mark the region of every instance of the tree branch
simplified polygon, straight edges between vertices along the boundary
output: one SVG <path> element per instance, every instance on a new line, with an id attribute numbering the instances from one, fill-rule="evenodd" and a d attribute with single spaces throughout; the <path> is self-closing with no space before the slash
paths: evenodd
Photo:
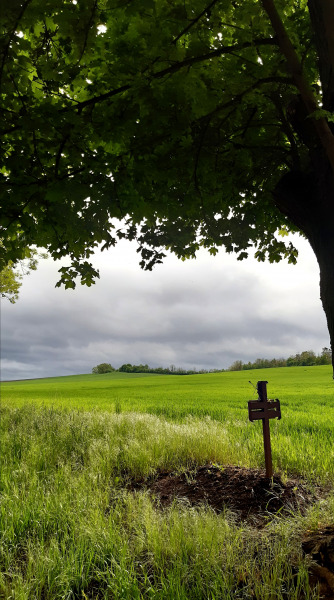
<path id="1" fill-rule="evenodd" d="M 31 2 L 33 0 L 25 0 L 25 1 L 22 6 L 21 10 L 15 22 L 11 32 L 10 33 L 9 37 L 8 42 L 4 48 L 3 52 L 3 56 L 0 68 L 0 88 L 1 90 L 1 85 L 2 75 L 4 67 L 10 46 L 11 43 L 16 30 L 21 19 L 26 9 Z"/>
<path id="2" fill-rule="evenodd" d="M 258 108 L 256 105 L 255 107 L 253 107 L 247 120 L 245 126 L 244 124 L 243 130 L 241 136 L 243 138 L 245 138 L 247 131 L 249 128 L 253 119 L 257 112 Z"/>
<path id="3" fill-rule="evenodd" d="M 7 129 L 3 130 L 0 131 L 0 136 L 4 136 L 13 132 L 21 129 L 21 125 L 17 125 Z"/>
<path id="4" fill-rule="evenodd" d="M 244 49 L 258 45 L 277 45 L 277 42 L 275 38 L 260 38 L 252 41 L 233 45 L 234 46 L 223 46 L 215 50 L 204 55 L 189 58 L 174 64 L 158 72 L 151 74 L 150 78 L 153 80 L 162 78 L 166 76 L 177 72 L 183 68 L 188 67 L 201 62 L 222 56 L 225 54 L 231 54 L 237 50 Z M 129 90 L 131 87 L 130 83 L 100 95 L 91 98 L 85 101 L 78 103 L 76 107 L 82 109 L 90 105 L 94 105 Z M 67 108 L 63 110 L 68 110 Z"/>
<path id="5" fill-rule="evenodd" d="M 300 170 L 300 158 L 297 145 L 292 128 L 285 114 L 278 93 L 270 95 L 270 99 L 274 104 L 277 110 L 280 119 L 282 124 L 282 130 L 286 135 L 290 144 L 291 148 L 291 154 L 294 167 L 298 170 Z"/>
<path id="6" fill-rule="evenodd" d="M 61 142 L 56 158 L 55 165 L 55 177 L 58 178 L 58 174 L 59 166 L 61 158 L 61 155 L 65 145 L 69 137 L 69 132 L 63 139 Z"/>
<path id="7" fill-rule="evenodd" d="M 93 8 L 85 31 L 85 37 L 83 47 L 79 58 L 77 62 L 78 65 L 80 63 L 85 51 L 87 44 L 89 32 L 91 26 L 93 22 L 94 16 L 97 6 L 97 0 L 94 0 Z"/>
<path id="8" fill-rule="evenodd" d="M 189 31 L 204 15 L 208 13 L 211 9 L 218 1 L 219 0 L 212 0 L 212 1 L 196 18 L 192 19 L 189 25 L 174 39 L 172 43 L 175 45 L 179 39 Z"/>
<path id="9" fill-rule="evenodd" d="M 32 133 L 33 137 L 33 142 L 35 155 L 40 167 L 43 174 L 44 176 L 45 174 L 45 170 L 41 162 L 37 147 L 37 143 L 35 131 L 34 129 Z"/>
<path id="10" fill-rule="evenodd" d="M 328 2 L 325 0 L 308 0 L 308 5 L 311 21 L 315 36 L 315 41 L 318 54 L 319 68 L 320 78 L 322 87 L 323 105 L 324 109 L 332 111 L 334 108 L 334 20 L 334 6 L 332 0 Z"/>
<path id="11" fill-rule="evenodd" d="M 302 66 L 275 5 L 274 0 L 261 0 L 263 7 L 269 18 L 276 34 L 279 47 L 287 62 L 287 66 L 298 89 L 305 105 L 307 112 L 310 116 L 319 109 L 318 104 L 311 87 L 302 72 Z M 318 119 L 311 117 L 318 135 L 321 144 L 325 150 L 332 169 L 334 173 L 334 137 L 326 120 L 322 117 Z"/>
<path id="12" fill-rule="evenodd" d="M 334 4 L 332 0 L 320 0 L 319 3 L 322 7 L 323 11 L 323 19 L 325 27 L 327 45 L 328 49 L 328 55 L 330 62 L 332 73 L 334 70 Z"/>
<path id="13" fill-rule="evenodd" d="M 253 84 L 238 94 L 234 96 L 228 101 L 217 106 L 212 112 L 208 114 L 203 117 L 204 119 L 208 117 L 218 113 L 222 110 L 229 107 L 234 105 L 238 102 L 241 101 L 244 96 L 258 87 L 267 83 L 274 83 L 274 82 L 282 84 L 293 85 L 292 79 L 287 77 L 277 77 L 269 77 L 258 80 Z"/>
<path id="14" fill-rule="evenodd" d="M 199 158 L 203 147 L 204 141 L 204 139 L 210 123 L 210 116 L 209 116 L 205 125 L 202 131 L 201 132 L 198 146 L 195 158 L 194 173 L 195 189 L 196 187 L 197 192 L 201 195 L 200 187 L 199 185 L 197 173 L 199 161 Z"/>

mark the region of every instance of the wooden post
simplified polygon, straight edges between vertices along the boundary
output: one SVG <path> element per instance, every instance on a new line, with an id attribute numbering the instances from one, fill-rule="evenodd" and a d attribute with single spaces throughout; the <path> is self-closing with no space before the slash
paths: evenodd
<path id="1" fill-rule="evenodd" d="M 264 447 L 265 461 L 266 475 L 269 479 L 273 476 L 272 455 L 271 449 L 270 432 L 269 418 L 263 418 L 262 420 Z M 266 390 L 267 382 L 265 381 L 259 381 L 257 384 L 257 388 L 259 396 L 260 401 L 267 402 L 267 388 Z"/>
<path id="2" fill-rule="evenodd" d="M 267 394 L 267 381 L 257 381 L 257 388 L 259 399 L 255 401 L 249 401 L 248 404 L 249 417 L 250 421 L 258 420 L 262 420 L 263 432 L 264 448 L 265 460 L 266 476 L 270 479 L 273 475 L 272 458 L 271 447 L 269 419 L 274 418 L 281 419 L 280 404 L 279 400 L 268 401 Z"/>

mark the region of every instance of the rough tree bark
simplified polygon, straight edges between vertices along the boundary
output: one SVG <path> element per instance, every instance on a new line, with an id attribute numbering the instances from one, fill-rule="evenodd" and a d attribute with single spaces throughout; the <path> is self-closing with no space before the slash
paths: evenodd
<path id="1" fill-rule="evenodd" d="M 327 321 L 330 339 L 332 354 L 334 349 L 334 177 L 326 156 L 319 147 L 317 164 L 307 173 L 297 172 L 291 172 L 284 176 L 276 187 L 274 194 L 275 203 L 279 210 L 291 220 L 306 236 L 315 254 L 319 265 L 320 275 L 320 296 Z M 334 374 L 334 359 L 332 359 L 333 369 Z"/>
<path id="2" fill-rule="evenodd" d="M 305 81 L 301 65 L 278 14 L 273 0 L 261 0 L 278 38 L 281 49 L 287 60 L 287 67 L 290 71 L 300 94 L 289 117 L 296 134 L 304 145 L 308 147 L 309 163 L 302 171 L 293 171 L 283 176 L 274 192 L 274 201 L 279 210 L 293 222 L 306 236 L 316 256 L 320 271 L 320 296 L 326 316 L 332 352 L 333 374 L 334 372 L 334 194 L 334 171 L 333 152 L 334 144 L 333 127 L 323 119 L 315 120 L 310 116 L 316 107 L 312 98 L 312 90 Z M 322 108 L 330 112 L 334 111 L 334 0 L 308 0 L 309 12 L 314 33 L 319 63 L 319 71 L 323 96 Z"/>

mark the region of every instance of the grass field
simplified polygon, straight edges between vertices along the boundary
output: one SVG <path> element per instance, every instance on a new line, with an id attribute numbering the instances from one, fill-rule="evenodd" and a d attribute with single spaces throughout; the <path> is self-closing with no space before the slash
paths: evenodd
<path id="1" fill-rule="evenodd" d="M 304 412 L 304 408 L 311 404 L 312 410 L 326 405 L 327 409 L 331 409 L 331 401 L 334 397 L 331 367 L 326 365 L 317 367 L 294 367 L 200 375 L 178 376 L 169 375 L 113 373 L 101 375 L 83 375 L 2 383 L 2 400 L 14 407 L 18 407 L 30 403 L 41 406 L 90 410 L 114 411 L 116 406 L 123 411 L 136 411 L 162 415 L 176 420 L 188 415 L 198 416 L 209 415 L 213 418 L 224 418 L 228 415 L 240 417 L 244 414 L 248 399 L 256 397 L 256 393 L 249 380 L 255 385 L 258 380 L 268 380 L 268 394 L 279 398 L 287 408 Z"/>
<path id="2" fill-rule="evenodd" d="M 302 556 L 300 540 L 305 532 L 326 524 L 334 525 L 334 496 L 330 494 L 311 508 L 306 515 L 295 514 L 270 520 L 264 529 L 257 530 L 246 523 L 237 523 L 232 513 L 217 515 L 207 507 L 192 508 L 181 502 L 163 511 L 156 508 L 146 492 L 129 493 L 124 486 L 128 478 L 152 475 L 160 469 L 186 469 L 209 462 L 260 467 L 264 464 L 260 423 L 248 423 L 247 401 L 257 396 L 249 381 L 268 380 L 268 397 L 281 399 L 282 420 L 271 423 L 274 469 L 285 477 L 298 477 L 332 488 L 334 481 L 334 389 L 330 367 L 303 367 L 188 376 L 132 375 L 125 374 L 87 375 L 3 383 L 1 408 L 0 539 L 0 599 L 129 599 L 211 600 L 239 598 L 278 599 L 318 598 L 317 590 L 308 587 L 307 560 Z"/>

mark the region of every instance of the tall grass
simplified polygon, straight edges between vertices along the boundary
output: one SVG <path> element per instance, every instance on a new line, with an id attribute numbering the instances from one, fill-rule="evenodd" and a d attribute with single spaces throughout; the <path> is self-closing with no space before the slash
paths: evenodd
<path id="1" fill-rule="evenodd" d="M 70 464 L 72 469 L 79 470 L 84 467 L 96 471 L 100 477 L 107 478 L 114 472 L 123 472 L 132 476 L 147 475 L 164 468 L 183 469 L 205 462 L 213 462 L 243 466 L 260 467 L 264 465 L 262 429 L 260 424 L 237 420 L 216 421 L 207 416 L 201 419 L 189 416 L 178 423 L 153 415 L 137 413 L 112 413 L 72 411 L 39 408 L 29 405 L 20 409 L 12 409 L 5 406 L 1 408 L 3 465 L 10 459 L 21 465 L 22 456 L 28 457 L 30 467 L 43 478 L 50 471 L 58 470 L 63 464 Z M 313 420 L 309 415 L 297 415 L 285 425 L 278 421 L 271 421 L 272 452 L 275 470 L 290 476 L 296 475 L 322 483 L 334 482 L 334 466 L 333 427 L 324 414 Z M 16 472 L 15 462 L 11 468 Z"/>
<path id="2" fill-rule="evenodd" d="M 254 598 L 261 600 L 314 599 L 318 593 L 309 589 L 306 562 L 298 548 L 302 531 L 333 520 L 334 501 L 329 499 L 315 506 L 306 517 L 292 516 L 284 520 L 278 518 L 259 531 L 237 523 L 232 513 L 217 515 L 207 507 L 194 509 L 179 501 L 163 512 L 155 506 L 146 492 L 130 493 L 124 485 L 129 477 L 142 477 L 164 468 L 182 469 L 209 461 L 257 466 L 262 458 L 262 443 L 258 429 L 241 421 L 224 423 L 207 418 L 188 417 L 184 422 L 174 423 L 156 415 L 127 413 L 91 413 L 30 406 L 20 408 L 3 407 L 1 411 L 0 536 L 0 598 L 4 600 L 145 599 L 188 600 Z M 285 471 L 303 473 L 312 466 L 314 477 L 328 482 L 332 480 L 332 465 L 318 459 L 321 428 L 280 437 L 277 423 L 274 450 L 276 466 Z"/>
<path id="3" fill-rule="evenodd" d="M 279 397 L 282 405 L 282 421 L 271 423 L 274 470 L 288 476 L 297 476 L 328 486 L 333 486 L 334 395 L 328 367 L 316 367 L 184 377 L 132 376 L 121 374 L 109 376 L 85 376 L 3 384 L 1 417 L 0 474 L 0 600 L 31 600 L 137 599 L 196 600 L 254 599 L 263 600 L 315 600 L 318 591 L 308 588 L 307 562 L 300 552 L 303 531 L 334 523 L 334 496 L 315 504 L 306 516 L 291 515 L 287 518 L 275 518 L 259 531 L 238 522 L 230 511 L 217 516 L 209 507 L 192 508 L 183 500 L 162 511 L 157 508 L 146 491 L 130 493 L 125 486 L 130 477 L 146 477 L 161 469 L 185 470 L 207 462 L 258 467 L 264 465 L 261 425 L 247 421 L 247 400 L 254 397 L 248 380 L 269 379 L 269 397 Z"/>

